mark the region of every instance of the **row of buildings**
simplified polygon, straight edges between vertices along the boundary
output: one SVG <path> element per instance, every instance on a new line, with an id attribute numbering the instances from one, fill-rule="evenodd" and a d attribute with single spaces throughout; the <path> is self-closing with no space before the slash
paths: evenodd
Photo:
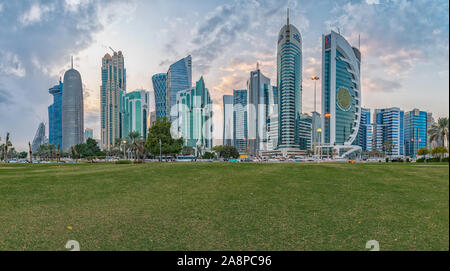
<path id="1" fill-rule="evenodd" d="M 280 31 L 278 37 L 277 62 L 277 80 L 275 85 L 271 85 L 271 80 L 262 73 L 257 64 L 256 70 L 251 71 L 247 84 L 247 89 L 233 91 L 233 95 L 223 95 L 223 145 L 233 145 L 241 152 L 247 153 L 251 156 L 266 156 L 277 155 L 288 156 L 305 155 L 307 151 L 326 150 L 335 152 L 340 158 L 364 151 L 378 150 L 392 156 L 414 156 L 421 147 L 431 147 L 427 131 L 431 126 L 432 114 L 416 109 L 406 113 L 398 108 L 376 109 L 372 121 L 370 109 L 362 108 L 361 82 L 360 78 L 361 54 L 358 48 L 351 46 L 343 36 L 333 31 L 329 35 L 322 35 L 322 64 L 321 77 L 322 113 L 317 113 L 314 105 L 314 111 L 310 113 L 302 113 L 302 41 L 300 33 L 296 27 L 289 23 L 289 10 L 287 22 Z M 313 80 L 319 80 L 319 77 L 314 77 Z"/>

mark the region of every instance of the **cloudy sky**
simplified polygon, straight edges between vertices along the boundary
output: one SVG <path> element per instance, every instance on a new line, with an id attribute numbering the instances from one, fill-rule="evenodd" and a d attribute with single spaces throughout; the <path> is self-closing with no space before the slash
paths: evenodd
<path id="1" fill-rule="evenodd" d="M 374 109 L 395 106 L 408 110 L 415 108 L 433 112 L 434 117 L 449 116 L 449 0 L 412 1 L 400 0 L 322 1 L 302 0 L 141 0 L 0 0 L 0 109 L 0 137 L 4 138 L 7 131 L 11 133 L 12 142 L 17 149 L 25 150 L 28 141 L 32 140 L 40 122 L 48 123 L 48 106 L 53 102 L 48 90 L 70 66 L 70 55 L 74 56 L 75 68 L 80 71 L 85 89 L 85 127 L 94 128 L 94 137 L 99 137 L 99 100 L 101 59 L 110 46 L 117 51 L 123 50 L 127 72 L 127 91 L 142 88 L 152 90 L 151 75 L 167 71 L 170 63 L 191 53 L 193 61 L 193 83 L 203 75 L 215 103 L 215 136 L 220 138 L 222 133 L 221 99 L 224 94 L 231 94 L 233 89 L 245 89 L 247 79 L 258 61 L 264 74 L 276 83 L 276 44 L 278 31 L 286 22 L 286 7 L 291 8 L 291 21 L 301 32 L 303 39 L 303 112 L 310 112 L 313 108 L 313 85 L 309 77 L 320 75 L 321 59 L 321 35 L 339 29 L 351 44 L 357 47 L 359 34 L 362 54 L 362 92 L 363 106 Z"/>

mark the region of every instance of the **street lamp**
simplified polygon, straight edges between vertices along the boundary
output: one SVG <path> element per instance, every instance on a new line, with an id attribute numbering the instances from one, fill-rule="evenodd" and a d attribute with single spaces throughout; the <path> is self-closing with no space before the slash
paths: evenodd
<path id="1" fill-rule="evenodd" d="M 320 153 L 319 158 L 319 162 L 322 157 L 322 153 L 321 142 L 321 135 L 322 129 L 320 128 L 318 128 L 317 131 L 319 135 L 319 143 L 320 143 L 318 147 L 319 147 L 319 155 Z"/>
<path id="2" fill-rule="evenodd" d="M 316 83 L 318 79 L 319 81 L 319 77 L 318 76 L 314 76 L 315 77 L 312 77 L 313 82 L 314 80 L 314 112 L 316 112 Z"/>
<path id="3" fill-rule="evenodd" d="M 124 155 L 124 159 L 126 159 L 126 153 L 125 155 L 126 146 L 125 145 L 127 142 L 125 140 L 121 143 L 123 143 L 123 149 Z"/>

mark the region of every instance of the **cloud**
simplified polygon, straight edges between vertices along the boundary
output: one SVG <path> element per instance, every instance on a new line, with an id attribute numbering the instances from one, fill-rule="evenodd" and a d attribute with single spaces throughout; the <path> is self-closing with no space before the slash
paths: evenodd
<path id="1" fill-rule="evenodd" d="M 363 92 L 367 91 L 368 92 L 393 92 L 399 90 L 402 86 L 399 81 L 393 80 L 389 80 L 377 77 L 373 78 L 369 77 L 364 77 L 362 81 Z"/>
<path id="2" fill-rule="evenodd" d="M 30 9 L 20 16 L 20 21 L 23 26 L 27 26 L 32 24 L 35 23 L 40 22 L 43 16 L 46 16 L 47 13 L 53 10 L 54 10 L 54 6 L 50 5 L 41 5 L 37 3 L 36 3 L 32 5 Z"/>
<path id="3" fill-rule="evenodd" d="M 27 74 L 22 64 L 17 55 L 11 52 L 0 49 L 0 74 L 9 75 L 13 75 L 19 77 L 23 77 Z"/>
<path id="4" fill-rule="evenodd" d="M 7 105 L 11 103 L 12 102 L 9 94 L 6 90 L 0 89 L 0 105 Z"/>

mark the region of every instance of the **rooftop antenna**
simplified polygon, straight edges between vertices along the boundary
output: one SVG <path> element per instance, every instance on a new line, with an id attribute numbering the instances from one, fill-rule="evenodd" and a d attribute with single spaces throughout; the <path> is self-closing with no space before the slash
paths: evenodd
<path id="1" fill-rule="evenodd" d="M 287 25 L 289 25 L 289 8 L 287 8 Z"/>
<path id="2" fill-rule="evenodd" d="M 73 69 L 73 56 L 71 56 L 71 69 Z"/>
<path id="3" fill-rule="evenodd" d="M 358 34 L 358 50 L 360 50 L 360 34 Z"/>
<path id="4" fill-rule="evenodd" d="M 259 62 L 257 62 L 257 70 L 259 70 Z"/>
<path id="5" fill-rule="evenodd" d="M 109 49 L 110 49 L 114 52 L 112 53 L 116 53 L 116 51 L 110 46 L 109 45 Z"/>
<path id="6" fill-rule="evenodd" d="M 340 29 L 341 28 L 337 27 L 338 31 L 339 36 L 340 34 Z"/>

